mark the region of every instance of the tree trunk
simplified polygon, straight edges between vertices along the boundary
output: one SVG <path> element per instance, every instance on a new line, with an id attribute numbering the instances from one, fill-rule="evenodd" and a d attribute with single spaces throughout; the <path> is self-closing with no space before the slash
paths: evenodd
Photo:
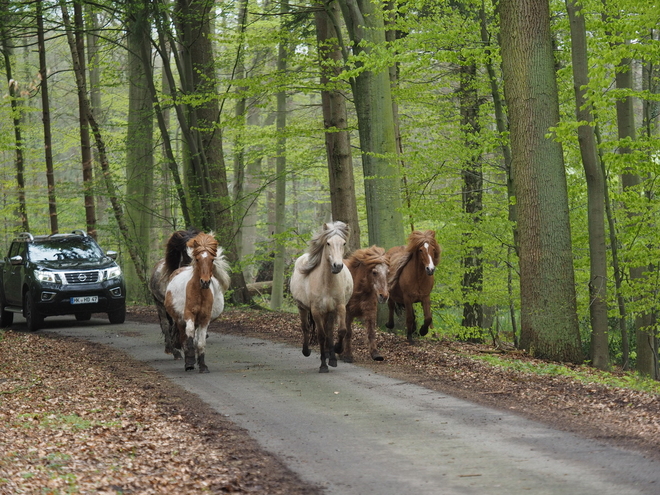
<path id="1" fill-rule="evenodd" d="M 126 213 L 130 237 L 135 246 L 140 266 L 125 266 L 127 291 L 136 302 L 147 303 L 152 299 L 148 288 L 140 283 L 138 272 L 147 273 L 151 266 L 150 253 L 152 229 L 152 207 L 154 199 L 153 188 L 154 174 L 153 145 L 153 114 L 149 84 L 146 80 L 147 75 L 154 71 L 144 71 L 145 64 L 151 65 L 151 50 L 142 50 L 142 46 L 150 46 L 150 27 L 148 2 L 135 2 L 132 6 L 125 23 L 127 35 L 128 57 L 127 67 L 129 92 L 128 122 L 126 144 Z M 148 59 L 142 60 L 145 51 Z"/>
<path id="2" fill-rule="evenodd" d="M 283 301 L 285 261 L 285 244 L 281 237 L 287 228 L 285 224 L 286 218 L 286 139 L 285 135 L 287 115 L 287 98 L 285 88 L 280 88 L 277 94 L 277 115 L 276 119 L 277 139 L 276 174 L 275 215 L 275 227 L 273 277 L 273 285 L 270 302 L 270 308 L 274 310 L 280 309 Z M 277 70 L 278 74 L 284 74 L 287 69 L 287 32 L 284 20 L 286 16 L 282 15 L 280 29 L 280 39 L 278 51 Z M 281 0 L 280 11 L 283 15 L 290 9 L 286 0 Z"/>
<path id="3" fill-rule="evenodd" d="M 520 248 L 521 318 L 521 346 L 535 356 L 560 361 L 581 362 L 583 358 L 580 344 L 569 220 L 567 188 L 561 144 L 545 136 L 559 121 L 558 93 L 555 76 L 548 0 L 501 0 L 500 13 L 502 40 L 502 62 L 505 94 L 509 110 L 512 159 L 512 174 L 517 204 Z"/>
<path id="4" fill-rule="evenodd" d="M 335 27 L 339 12 L 339 7 L 336 2 L 332 2 L 317 10 L 315 14 L 319 59 L 321 68 L 322 106 L 324 120 L 326 152 L 328 164 L 332 214 L 333 221 L 339 220 L 350 226 L 351 232 L 347 246 L 347 251 L 352 252 L 360 248 L 360 229 L 358 217 L 352 157 L 350 143 L 350 135 L 347 129 L 346 97 L 333 80 L 340 72 L 339 63 L 343 58 L 337 39 Z"/>
<path id="5" fill-rule="evenodd" d="M 604 370 L 609 369 L 609 351 L 607 301 L 607 260 L 605 218 L 605 181 L 598 155 L 593 122 L 592 108 L 586 97 L 586 88 L 589 82 L 586 29 L 582 7 L 578 5 L 575 0 L 566 0 L 566 5 L 569 16 L 572 45 L 572 58 L 576 111 L 576 118 L 579 124 L 578 137 L 583 166 L 587 183 L 588 205 L 588 222 L 590 261 L 589 302 L 591 325 L 591 362 L 594 367 Z"/>
<path id="6" fill-rule="evenodd" d="M 354 99 L 357 113 L 365 188 L 369 244 L 375 244 L 388 249 L 393 246 L 402 244 L 404 231 L 401 210 L 401 184 L 395 133 L 389 71 L 384 69 L 378 71 L 362 70 L 352 83 Z M 352 44 L 353 53 L 357 55 L 370 52 L 369 46 L 385 46 L 385 30 L 381 5 L 369 0 L 339 0 L 340 5 Z"/>
<path id="7" fill-rule="evenodd" d="M 42 102 L 42 117 L 44 132 L 44 147 L 48 196 L 50 228 L 51 234 L 59 233 L 56 198 L 52 148 L 52 136 L 50 116 L 50 108 L 45 43 L 45 39 L 43 21 L 43 0 L 37 0 L 36 6 L 37 22 L 37 30 L 39 61 L 40 86 Z"/>
<path id="8" fill-rule="evenodd" d="M 465 147 L 470 155 L 466 158 L 462 172 L 463 185 L 462 190 L 462 200 L 463 210 L 467 218 L 466 224 L 472 222 L 476 230 L 481 220 L 481 214 L 483 207 L 482 193 L 483 181 L 482 161 L 480 154 L 479 134 L 481 130 L 479 122 L 479 99 L 476 84 L 477 66 L 464 60 L 460 68 L 460 84 L 459 91 L 461 126 L 464 136 Z M 469 228 L 463 233 L 464 255 L 462 261 L 463 270 L 462 291 L 464 298 L 462 327 L 483 328 L 483 309 L 479 299 L 483 286 L 482 245 L 475 239 L 473 230 Z"/>
<path id="9" fill-rule="evenodd" d="M 17 99 L 17 81 L 13 80 L 11 60 L 13 48 L 10 44 L 10 35 L 7 28 L 10 24 L 9 19 L 10 15 L 8 2 L 4 0 L 0 4 L 0 34 L 9 94 L 15 142 L 15 163 L 17 187 L 17 196 L 18 202 L 17 213 L 20 223 L 19 229 L 29 233 L 29 225 L 26 204 L 26 194 L 24 172 L 24 159 L 23 150 L 24 146 L 21 125 L 21 113 L 20 106 Z"/>

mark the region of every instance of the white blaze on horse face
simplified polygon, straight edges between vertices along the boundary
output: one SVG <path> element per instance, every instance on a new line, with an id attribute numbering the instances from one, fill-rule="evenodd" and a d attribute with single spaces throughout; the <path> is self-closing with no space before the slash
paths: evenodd
<path id="1" fill-rule="evenodd" d="M 329 239 L 326 245 L 326 249 L 328 250 L 328 260 L 333 274 L 337 274 L 341 272 L 343 268 L 343 254 L 345 242 L 340 236 L 334 236 Z"/>
<path id="2" fill-rule="evenodd" d="M 424 247 L 426 251 L 426 254 L 428 258 L 428 263 L 426 267 L 426 270 L 429 275 L 433 275 L 435 268 L 434 262 L 433 264 L 433 259 L 429 251 L 429 243 L 424 243 Z"/>

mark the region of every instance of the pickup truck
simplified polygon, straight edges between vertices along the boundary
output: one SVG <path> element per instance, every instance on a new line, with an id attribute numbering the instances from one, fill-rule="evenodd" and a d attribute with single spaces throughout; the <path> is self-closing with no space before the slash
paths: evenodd
<path id="1" fill-rule="evenodd" d="M 116 262 L 117 253 L 112 251 L 104 252 L 92 237 L 82 230 L 76 230 L 71 233 L 36 236 L 26 232 L 18 235 L 12 242 L 6 257 L 0 261 L 0 329 L 12 325 L 15 312 L 25 316 L 28 331 L 36 331 L 42 326 L 45 317 L 72 314 L 80 321 L 89 320 L 93 313 L 106 312 L 111 323 L 124 323 L 126 311 L 126 289 L 121 269 Z"/>

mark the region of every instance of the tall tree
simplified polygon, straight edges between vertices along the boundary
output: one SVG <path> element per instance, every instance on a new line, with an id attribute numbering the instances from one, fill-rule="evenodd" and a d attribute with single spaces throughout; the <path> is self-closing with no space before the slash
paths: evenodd
<path id="1" fill-rule="evenodd" d="M 401 244 L 404 232 L 401 210 L 401 185 L 390 81 L 389 67 L 382 67 L 376 56 L 368 62 L 368 55 L 378 49 L 384 49 L 386 44 L 382 4 L 368 0 L 338 0 L 340 5 L 350 38 L 352 52 L 355 57 L 359 72 L 352 81 L 353 96 L 357 113 L 365 190 L 369 244 L 375 244 L 387 248 Z"/>
<path id="2" fill-rule="evenodd" d="M 152 204 L 154 199 L 153 184 L 154 180 L 153 139 L 153 114 L 151 94 L 147 77 L 152 71 L 144 71 L 145 65 L 152 64 L 150 51 L 145 54 L 142 45 L 150 46 L 150 35 L 149 6 L 147 1 L 132 2 L 126 18 L 125 27 L 127 35 L 128 61 L 127 67 L 129 95 L 128 120 L 126 140 L 126 206 L 125 213 L 131 239 L 135 244 L 140 266 L 126 269 L 127 290 L 134 300 L 145 302 L 151 300 L 148 288 L 141 285 L 137 272 L 148 272 L 150 265 L 149 255 L 151 244 L 153 212 Z M 149 56 L 148 60 L 141 60 L 144 55 Z"/>
<path id="3" fill-rule="evenodd" d="M 537 356 L 562 361 L 581 362 L 583 358 L 581 349 L 577 315 L 575 285 L 568 208 L 568 196 L 561 144 L 546 135 L 559 121 L 559 105 L 550 27 L 549 0 L 501 0 L 500 13 L 502 44 L 502 65 L 505 95 L 509 111 L 513 182 L 518 209 L 518 223 L 520 247 L 521 323 L 521 346 Z"/>
<path id="4" fill-rule="evenodd" d="M 584 13 L 581 6 L 574 0 L 565 0 L 570 22 L 572 64 L 578 134 L 581 156 L 587 183 L 589 243 L 590 259 L 589 303 L 591 326 L 591 343 L 590 354 L 592 365 L 597 368 L 605 370 L 609 368 L 609 354 L 607 300 L 607 259 L 605 221 L 605 179 L 599 158 L 593 122 L 592 107 L 586 96 L 587 87 L 589 83 L 586 28 Z"/>
<path id="5" fill-rule="evenodd" d="M 54 171 L 52 147 L 52 135 L 50 111 L 49 89 L 48 84 L 48 73 L 46 60 L 45 39 L 43 16 L 43 0 L 37 0 L 36 7 L 37 34 L 39 58 L 39 71 L 40 87 L 42 106 L 42 118 L 44 133 L 44 148 L 48 194 L 48 202 L 50 226 L 50 230 L 51 234 L 59 233 Z"/>
<path id="6" fill-rule="evenodd" d="M 274 231 L 275 237 L 274 241 L 273 282 L 270 304 L 271 309 L 279 309 L 283 301 L 285 258 L 285 245 L 282 235 L 286 229 L 285 223 L 286 219 L 286 148 L 287 96 L 285 86 L 281 85 L 276 96 L 277 113 L 276 120 L 277 137 L 276 154 L 276 165 L 275 220 Z M 280 5 L 281 20 L 277 64 L 277 72 L 283 82 L 287 67 L 287 52 L 288 40 L 285 17 L 289 10 L 288 0 L 281 0 Z"/>
<path id="7" fill-rule="evenodd" d="M 18 100 L 18 81 L 14 79 L 12 68 L 12 56 L 13 48 L 11 45 L 9 29 L 11 18 L 10 8 L 8 0 L 3 0 L 0 4 L 0 35 L 10 102 L 14 135 L 15 167 L 18 198 L 17 215 L 20 220 L 20 228 L 24 231 L 29 231 L 29 226 L 26 203 L 26 196 L 24 168 L 24 146 L 21 121 L 21 112 Z"/>
<path id="8" fill-rule="evenodd" d="M 315 10 L 315 19 L 317 36 L 319 61 L 321 68 L 320 80 L 321 84 L 322 108 L 324 121 L 326 153 L 328 164 L 332 214 L 333 220 L 343 221 L 352 229 L 347 246 L 347 251 L 352 252 L 360 248 L 360 236 L 350 138 L 346 105 L 346 96 L 335 81 L 341 70 L 342 53 L 339 44 L 339 39 L 335 27 L 338 23 L 339 9 L 337 2 L 321 3 L 319 8 Z"/>

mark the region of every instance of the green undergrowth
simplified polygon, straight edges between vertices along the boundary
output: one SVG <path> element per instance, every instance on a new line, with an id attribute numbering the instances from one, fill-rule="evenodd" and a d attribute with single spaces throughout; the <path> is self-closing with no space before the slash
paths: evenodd
<path id="1" fill-rule="evenodd" d="M 552 363 L 540 361 L 528 361 L 493 355 L 475 356 L 471 354 L 470 358 L 485 362 L 489 365 L 519 372 L 553 376 L 564 376 L 586 384 L 595 384 L 608 387 L 622 388 L 660 395 L 660 382 L 639 375 L 633 372 L 608 372 L 589 367 L 585 365 L 579 366 L 568 366 L 558 363 Z"/>

